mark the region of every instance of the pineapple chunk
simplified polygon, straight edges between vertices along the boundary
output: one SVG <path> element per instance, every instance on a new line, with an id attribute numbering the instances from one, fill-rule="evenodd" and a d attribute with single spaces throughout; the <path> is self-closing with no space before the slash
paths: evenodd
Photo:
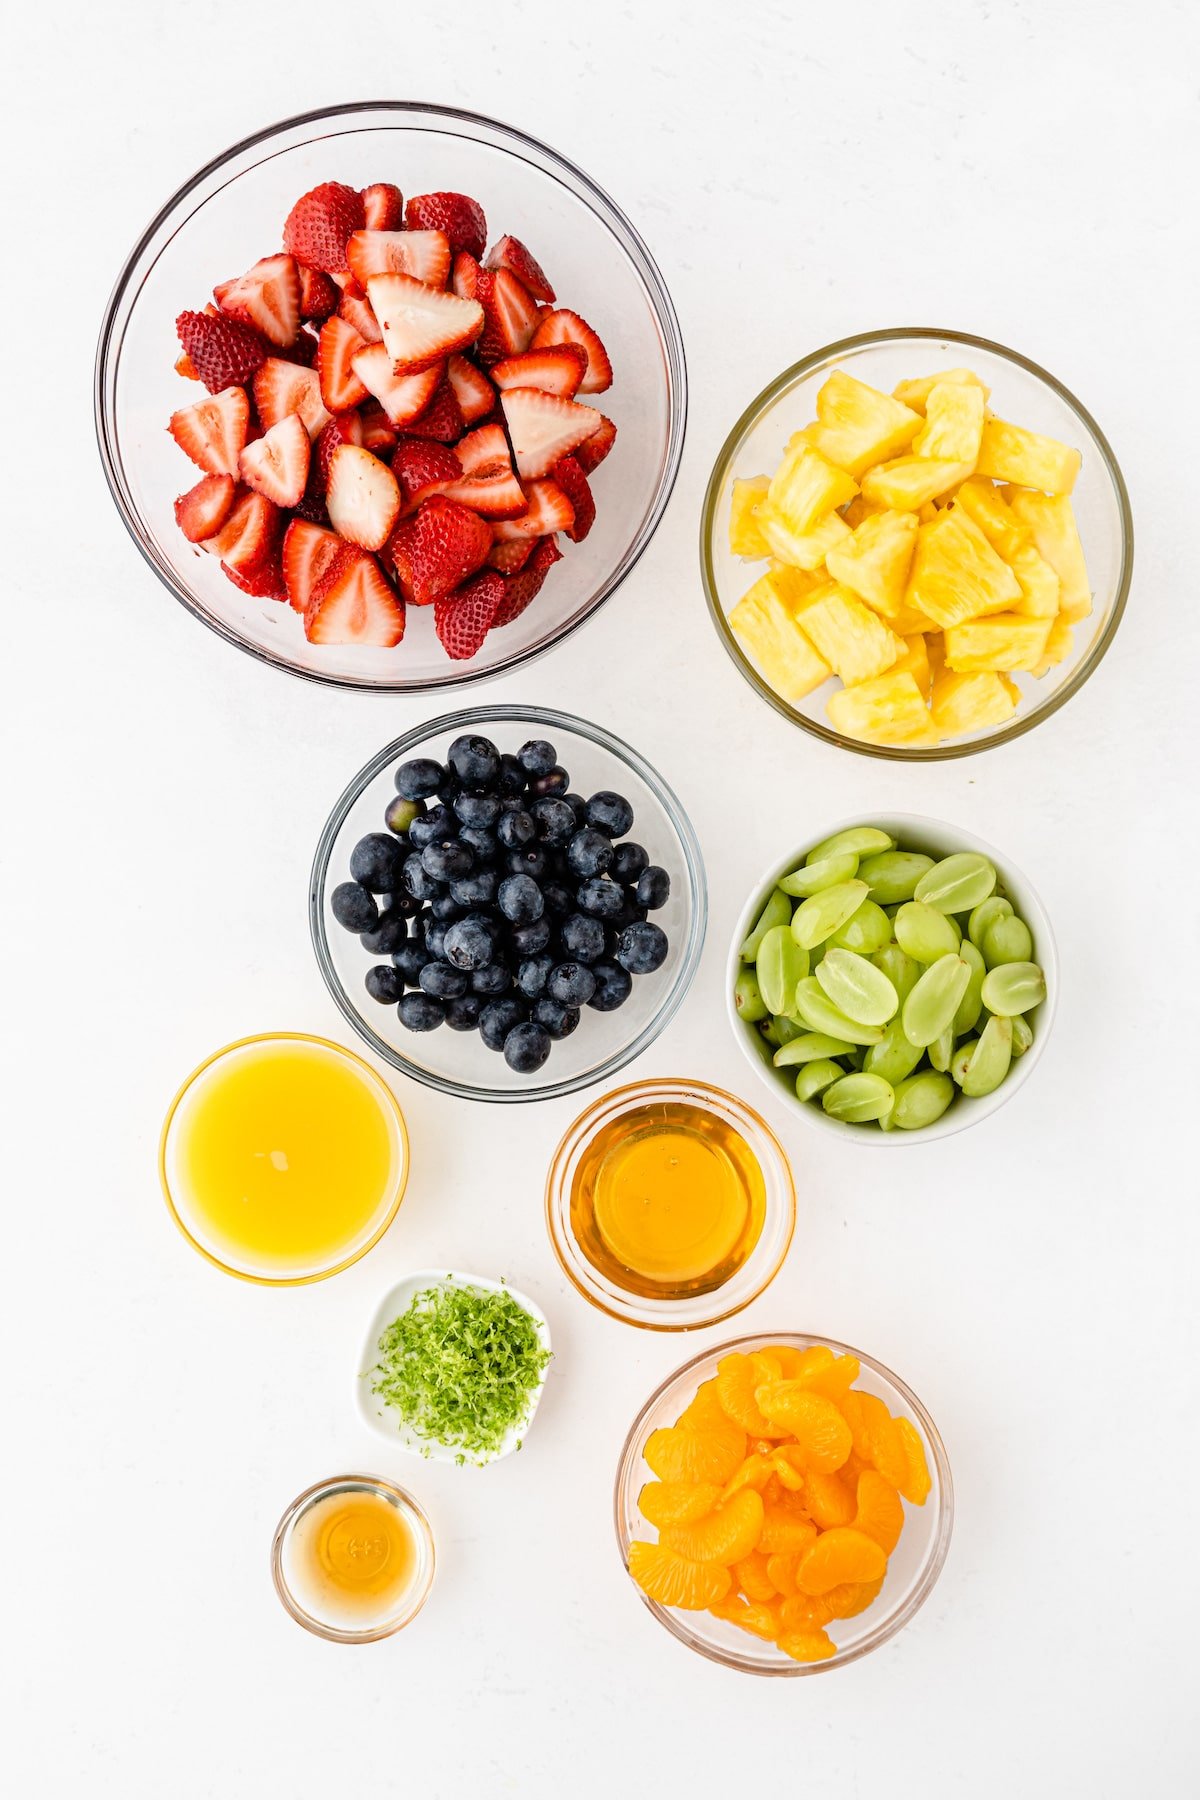
<path id="1" fill-rule="evenodd" d="M 913 450 L 923 457 L 970 463 L 974 467 L 979 454 L 984 422 L 984 396 L 980 388 L 965 384 L 939 383 L 929 393 L 926 412 L 926 422 L 913 441 Z"/>
<path id="2" fill-rule="evenodd" d="M 932 523 L 921 525 L 905 604 L 926 614 L 939 627 L 946 628 L 987 613 L 1005 610 L 1022 597 L 1014 571 L 999 557 L 969 516 L 955 507 L 939 514 Z"/>
<path id="3" fill-rule="evenodd" d="M 780 561 L 800 569 L 811 570 L 819 568 L 824 561 L 829 550 L 850 537 L 850 529 L 837 512 L 829 513 L 814 529 L 806 533 L 795 533 L 776 513 L 768 501 L 760 504 L 757 516 L 760 527 L 772 555 Z"/>
<path id="4" fill-rule="evenodd" d="M 768 503 L 773 513 L 794 533 L 801 535 L 808 533 L 831 511 L 853 499 L 859 491 L 856 483 L 842 470 L 836 467 L 808 443 L 801 442 L 788 452 L 771 481 L 768 492 Z"/>
<path id="5" fill-rule="evenodd" d="M 1070 495 L 1081 465 L 1081 453 L 1057 441 L 992 416 L 985 420 L 977 465 L 978 475 L 1053 495 Z"/>
<path id="6" fill-rule="evenodd" d="M 885 671 L 904 653 L 904 642 L 851 591 L 830 582 L 801 603 L 797 616 L 805 632 L 825 660 L 846 683 L 860 682 Z"/>
<path id="7" fill-rule="evenodd" d="M 1019 550 L 1030 542 L 1030 530 L 1019 521 L 999 490 L 987 479 L 973 477 L 963 483 L 957 491 L 954 503 L 968 513 L 992 546 L 1003 559 L 1010 562 Z"/>
<path id="8" fill-rule="evenodd" d="M 905 637 L 905 652 L 890 669 L 889 674 L 905 672 L 912 674 L 927 704 L 930 698 L 933 677 L 926 638 L 920 632 Z"/>
<path id="9" fill-rule="evenodd" d="M 1074 630 L 1072 624 L 1061 615 L 1052 622 L 1042 658 L 1030 672 L 1035 679 L 1043 678 L 1050 669 L 1065 660 L 1072 652 L 1074 645 Z"/>
<path id="10" fill-rule="evenodd" d="M 758 663 L 767 681 L 783 699 L 797 701 L 827 680 L 831 671 L 797 622 L 793 612 L 780 594 L 777 576 L 769 574 L 759 578 L 729 615 L 730 626 L 744 647 Z"/>
<path id="11" fill-rule="evenodd" d="M 901 511 L 913 511 L 954 487 L 973 472 L 971 464 L 943 459 L 935 460 L 913 455 L 883 463 L 869 470 L 863 477 L 862 493 L 868 499 L 882 506 Z"/>
<path id="12" fill-rule="evenodd" d="M 900 381 L 893 391 L 893 397 L 920 414 L 924 414 L 929 396 L 936 386 L 949 384 L 979 387 L 986 401 L 990 396 L 990 391 L 970 369 L 956 368 L 913 380 Z"/>
<path id="13" fill-rule="evenodd" d="M 892 397 L 836 369 L 825 382 L 816 397 L 817 421 L 798 434 L 831 462 L 857 479 L 868 467 L 897 455 L 910 444 L 921 423 L 919 415 Z"/>
<path id="14" fill-rule="evenodd" d="M 760 529 L 755 515 L 758 504 L 766 497 L 770 481 L 768 476 L 759 476 L 747 479 L 736 479 L 733 484 L 729 530 L 729 545 L 731 553 L 738 556 L 755 559 L 768 557 L 769 549 Z"/>
<path id="15" fill-rule="evenodd" d="M 875 678 L 834 692 L 827 703 L 827 713 L 835 728 L 844 735 L 864 741 L 887 745 L 935 745 L 940 739 L 917 681 L 910 671 L 890 671 Z"/>
<path id="16" fill-rule="evenodd" d="M 1013 606 L 1014 613 L 1033 618 L 1054 619 L 1058 613 L 1060 600 L 1060 581 L 1055 571 L 1032 544 L 1026 544 L 1008 559 L 1021 588 L 1021 600 Z"/>
<path id="17" fill-rule="evenodd" d="M 914 607 L 907 600 L 894 615 L 888 617 L 889 627 L 899 636 L 907 638 L 917 634 L 940 637 L 941 627 L 925 614 Z"/>
<path id="18" fill-rule="evenodd" d="M 1003 674 L 990 671 L 967 673 L 945 671 L 935 678 L 932 691 L 931 712 L 934 724 L 944 736 L 960 735 L 1003 723 L 1016 711 L 1020 693 L 1017 686 Z"/>
<path id="19" fill-rule="evenodd" d="M 1024 617 L 1014 612 L 1005 612 L 948 626 L 945 632 L 946 667 L 956 672 L 1032 670 L 1044 655 L 1052 620 Z"/>
<path id="20" fill-rule="evenodd" d="M 903 604 L 917 533 L 917 517 L 913 513 L 884 511 L 870 516 L 857 526 L 850 540 L 827 551 L 826 564 L 831 577 L 858 595 L 877 611 L 887 617 L 898 612 Z"/>
<path id="21" fill-rule="evenodd" d="M 874 516 L 885 509 L 868 500 L 861 493 L 844 508 L 841 515 L 851 529 L 856 529 L 866 518 Z"/>
<path id="22" fill-rule="evenodd" d="M 827 583 L 827 578 L 822 574 L 813 574 L 779 561 L 772 561 L 767 576 L 780 600 L 794 613 L 800 602 L 810 594 Z"/>
<path id="23" fill-rule="evenodd" d="M 1065 496 L 1049 496 L 1020 489 L 1005 489 L 1005 497 L 1015 517 L 1030 530 L 1037 550 L 1054 569 L 1060 580 L 1060 614 L 1069 623 L 1077 622 L 1091 614 L 1092 598 L 1086 563 L 1070 500 Z"/>

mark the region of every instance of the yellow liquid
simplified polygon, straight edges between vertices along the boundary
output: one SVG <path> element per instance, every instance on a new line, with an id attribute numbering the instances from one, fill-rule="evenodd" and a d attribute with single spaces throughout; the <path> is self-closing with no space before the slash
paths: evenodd
<path id="1" fill-rule="evenodd" d="M 394 1190 L 399 1150 L 395 1124 L 364 1072 L 329 1049 L 311 1042 L 274 1040 L 242 1047 L 217 1060 L 193 1084 L 176 1114 L 170 1184 L 184 1207 L 185 1222 L 215 1255 L 257 1272 L 284 1275 L 328 1268 L 364 1239 Z"/>
<path id="2" fill-rule="evenodd" d="M 716 1114 L 683 1102 L 659 1102 L 639 1107 L 604 1126 L 589 1143 L 575 1172 L 570 1203 L 571 1225 L 584 1255 L 600 1273 L 628 1292 L 652 1298 L 677 1298 L 709 1292 L 727 1281 L 752 1253 L 762 1230 L 765 1212 L 765 1187 L 761 1167 L 742 1135 Z"/>
<path id="3" fill-rule="evenodd" d="M 411 1588 L 418 1570 L 418 1549 L 412 1528 L 393 1503 L 372 1492 L 341 1492 L 320 1499 L 297 1520 L 287 1547 L 284 1570 L 289 1588 L 302 1607 L 321 1622 L 345 1629 L 364 1629 L 393 1617 Z"/>

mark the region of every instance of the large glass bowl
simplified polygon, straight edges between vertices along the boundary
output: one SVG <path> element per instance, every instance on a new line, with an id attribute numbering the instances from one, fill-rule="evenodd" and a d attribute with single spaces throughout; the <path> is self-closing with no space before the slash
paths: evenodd
<path id="1" fill-rule="evenodd" d="M 646 548 L 667 504 L 678 470 L 687 413 L 683 342 L 670 297 L 647 247 L 616 205 L 567 159 L 510 126 L 452 108 L 386 101 L 333 107 L 281 122 L 232 147 L 182 185 L 148 226 L 123 267 L 103 320 L 95 376 L 96 423 L 102 461 L 117 507 L 140 552 L 177 600 L 220 635 L 271 665 L 332 685 L 396 693 L 455 686 L 514 667 L 550 647 L 580 624 L 613 593 Z M 594 479 L 599 516 L 586 542 L 567 548 L 538 599 L 514 624 L 492 633 L 470 663 L 451 663 L 436 638 L 431 609 L 410 609 L 405 641 L 393 650 L 309 645 L 297 615 L 278 602 L 245 596 L 222 574 L 216 559 L 188 544 L 174 523 L 173 502 L 199 475 L 166 432 L 169 414 L 199 397 L 199 388 L 174 374 L 176 315 L 208 302 L 214 285 L 278 249 L 284 217 L 301 193 L 331 178 L 359 187 L 377 180 L 395 181 L 407 195 L 438 189 L 466 190 L 485 207 L 492 239 L 508 230 L 526 241 L 550 273 L 562 303 L 587 315 L 608 347 L 616 375 L 600 406 L 618 425 L 617 445 Z"/>
<path id="2" fill-rule="evenodd" d="M 784 371 L 750 403 L 727 437 L 713 468 L 703 506 L 700 541 L 702 575 L 711 618 L 726 649 L 745 679 L 784 717 L 830 744 L 870 756 L 923 763 L 968 755 L 1020 737 L 1057 711 L 1089 678 L 1112 642 L 1125 607 L 1132 575 L 1133 529 L 1127 490 L 1115 456 L 1100 428 L 1076 398 L 1049 373 L 1015 351 L 967 333 L 912 327 L 869 332 L 822 347 Z M 1075 626 L 1073 654 L 1040 679 L 1022 673 L 1013 677 L 1022 691 L 1018 710 L 1008 722 L 928 747 L 872 745 L 834 730 L 825 711 L 829 695 L 841 683 L 831 680 L 794 705 L 778 695 L 731 630 L 727 617 L 765 566 L 733 556 L 728 544 L 733 480 L 773 473 L 793 432 L 816 417 L 816 393 L 835 367 L 889 393 L 899 380 L 957 365 L 969 365 L 993 391 L 991 405 L 1000 416 L 1079 448 L 1083 463 L 1072 498 L 1094 595 L 1092 615 Z"/>
<path id="3" fill-rule="evenodd" d="M 568 1094 L 614 1074 L 653 1042 L 678 1010 L 698 965 L 707 919 L 706 888 L 699 843 L 680 801 L 658 774 L 634 749 L 599 725 L 550 709 L 513 705 L 468 708 L 424 723 L 383 748 L 352 780 L 331 812 L 316 849 L 310 887 L 310 929 L 319 967 L 335 1003 L 356 1032 L 378 1055 L 416 1080 L 460 1097 L 498 1102 L 523 1102 Z M 420 755 L 444 760 L 451 741 L 462 732 L 484 733 L 503 751 L 516 751 L 525 740 L 539 736 L 553 742 L 574 790 L 586 796 L 605 788 L 624 793 L 635 811 L 631 835 L 671 877 L 670 899 L 653 915 L 671 940 L 668 958 L 655 973 L 635 977 L 630 998 L 616 1011 L 603 1014 L 586 1007 L 576 1032 L 556 1045 L 536 1076 L 518 1075 L 473 1032 L 459 1033 L 444 1027 L 419 1035 L 401 1027 L 394 1007 L 373 1002 L 363 986 L 367 970 L 378 960 L 332 918 L 328 896 L 348 875 L 350 851 L 365 833 L 382 829 L 385 806 L 395 795 L 393 772 L 398 762 Z"/>
<path id="4" fill-rule="evenodd" d="M 828 1630 L 838 1649 L 833 1658 L 817 1663 L 798 1663 L 774 1646 L 711 1614 L 665 1607 L 635 1588 L 646 1607 L 680 1642 L 712 1661 L 746 1673 L 766 1676 L 805 1677 L 844 1667 L 885 1643 L 913 1618 L 930 1593 L 944 1565 L 952 1532 L 954 1505 L 951 1472 L 944 1444 L 928 1411 L 912 1390 L 882 1363 L 831 1338 L 786 1332 L 746 1335 L 709 1348 L 678 1368 L 650 1397 L 632 1424 L 619 1459 L 614 1496 L 615 1527 L 621 1555 L 627 1569 L 631 1541 L 657 1535 L 641 1516 L 637 1500 L 644 1483 L 656 1479 L 643 1454 L 652 1431 L 674 1424 L 701 1384 L 715 1374 L 720 1360 L 731 1352 L 749 1353 L 777 1343 L 803 1350 L 818 1344 L 859 1359 L 862 1371 L 854 1386 L 878 1396 L 893 1415 L 907 1417 L 922 1439 L 932 1484 L 923 1506 L 905 1505 L 905 1527 L 889 1561 L 883 1588 L 875 1602 L 856 1618 L 835 1621 Z"/>

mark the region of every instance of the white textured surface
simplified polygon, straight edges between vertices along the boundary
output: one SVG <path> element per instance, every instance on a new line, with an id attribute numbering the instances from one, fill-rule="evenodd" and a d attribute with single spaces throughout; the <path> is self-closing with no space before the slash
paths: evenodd
<path id="1" fill-rule="evenodd" d="M 1196 820 L 1196 29 L 1193 8 L 1163 0 L 928 0 L 922 7 L 668 4 L 530 9 L 255 3 L 109 8 L 22 8 L 8 27 L 5 421 L 5 1030 L 5 1634 L 11 1657 L 4 1753 L 15 1795 L 189 1800 L 375 1791 L 443 1797 L 704 1796 L 784 1788 L 847 1796 L 1186 1795 L 1195 1781 L 1187 1663 L 1196 1625 L 1195 1092 Z M 330 1284 L 272 1294 L 220 1278 L 174 1236 L 156 1190 L 157 1124 L 179 1077 L 218 1043 L 270 1026 L 343 1032 L 310 957 L 303 906 L 315 834 L 348 774 L 422 707 L 318 691 L 257 666 L 202 630 L 155 585 L 108 503 L 91 440 L 90 361 L 102 304 L 128 244 L 176 183 L 234 139 L 292 110 L 381 92 L 452 101 L 513 120 L 578 160 L 626 209 L 658 257 L 681 314 L 693 390 L 685 465 L 666 523 L 626 589 L 558 654 L 483 692 L 577 709 L 628 735 L 682 793 L 709 855 L 710 943 L 688 1004 L 636 1073 L 695 1073 L 760 1097 L 725 1024 L 720 971 L 747 875 L 827 820 L 891 807 L 955 819 L 1006 849 L 1040 889 L 1063 956 L 1060 1019 L 1035 1083 L 981 1130 L 891 1159 L 862 1154 L 780 1117 L 802 1189 L 799 1234 L 785 1271 L 743 1323 L 827 1332 L 867 1347 L 915 1385 L 944 1431 L 957 1480 L 958 1526 L 943 1580 L 916 1623 L 876 1657 L 830 1678 L 758 1684 L 701 1664 L 655 1627 L 619 1569 L 609 1490 L 623 1432 L 648 1391 L 696 1345 L 608 1324 L 560 1280 L 542 1229 L 542 1173 L 573 1103 L 487 1112 L 406 1085 L 414 1174 L 398 1226 L 367 1261 Z M 1066 711 L 1005 751 L 917 771 L 831 752 L 793 732 L 741 683 L 708 625 L 695 565 L 698 500 L 723 432 L 760 385 L 807 348 L 879 323 L 954 324 L 1014 345 L 1061 375 L 1109 433 L 1131 488 L 1140 540 L 1132 603 L 1108 661 Z M 558 1354 L 535 1430 L 521 1455 L 484 1472 L 418 1467 L 367 1432 L 351 1405 L 346 1370 L 377 1297 L 409 1268 L 434 1263 L 506 1274 L 546 1307 Z M 266 1554 L 277 1515 L 313 1479 L 359 1465 L 412 1482 L 438 1534 L 437 1586 L 410 1634 L 358 1651 L 309 1640 L 270 1591 Z"/>

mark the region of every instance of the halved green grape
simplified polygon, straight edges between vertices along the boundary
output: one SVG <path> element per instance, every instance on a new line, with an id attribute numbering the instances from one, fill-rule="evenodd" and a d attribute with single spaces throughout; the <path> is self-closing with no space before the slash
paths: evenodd
<path id="1" fill-rule="evenodd" d="M 816 978 L 826 995 L 840 1011 L 860 1024 L 883 1026 L 894 1016 L 900 1006 L 896 990 L 886 975 L 864 957 L 850 950 L 835 947 L 828 949 L 816 972 Z"/>
<path id="2" fill-rule="evenodd" d="M 757 1023 L 756 1029 L 758 1033 L 773 1050 L 782 1044 L 783 1040 L 778 1028 L 778 1019 L 768 1016 Z"/>
<path id="3" fill-rule="evenodd" d="M 854 878 L 827 888 L 803 901 L 791 917 L 791 932 L 797 943 L 806 949 L 811 949 L 826 939 L 853 915 L 867 896 L 867 884 Z"/>
<path id="4" fill-rule="evenodd" d="M 808 953 L 799 945 L 786 925 L 781 924 L 771 928 L 762 938 L 755 964 L 760 991 L 768 1010 L 774 1014 L 791 1013 L 794 1009 L 793 997 L 796 985 L 809 971 Z"/>
<path id="5" fill-rule="evenodd" d="M 949 1026 L 927 1047 L 929 1062 L 934 1070 L 943 1073 L 948 1071 L 956 1040 L 953 1027 Z"/>
<path id="6" fill-rule="evenodd" d="M 948 1072 L 956 1083 L 961 1088 L 966 1078 L 966 1074 L 979 1041 L 977 1037 L 971 1036 L 959 1043 L 951 1059 Z"/>
<path id="7" fill-rule="evenodd" d="M 973 852 L 960 852 L 944 857 L 922 876 L 915 889 L 915 898 L 949 914 L 970 911 L 979 905 L 994 892 L 998 873 L 986 856 Z"/>
<path id="8" fill-rule="evenodd" d="M 898 944 L 893 943 L 884 946 L 872 956 L 872 962 L 886 975 L 896 989 L 901 1006 L 921 975 L 923 966 L 903 951 Z"/>
<path id="9" fill-rule="evenodd" d="M 734 984 L 734 998 L 736 1011 L 741 1019 L 748 1024 L 755 1023 L 766 1018 L 769 1010 L 762 996 L 758 979 L 752 968 L 745 968 L 739 972 Z"/>
<path id="10" fill-rule="evenodd" d="M 824 1090 L 821 1104 L 828 1115 L 844 1122 L 865 1123 L 874 1121 L 891 1112 L 894 1101 L 894 1093 L 890 1084 L 880 1076 L 863 1072 L 846 1075 Z"/>
<path id="11" fill-rule="evenodd" d="M 739 953 L 743 961 L 751 962 L 755 960 L 761 940 L 769 930 L 778 925 L 786 925 L 790 920 L 792 908 L 791 899 L 777 886 L 769 896 L 754 926 L 742 944 Z"/>
<path id="12" fill-rule="evenodd" d="M 785 1043 L 774 1053 L 773 1062 L 775 1067 L 788 1067 L 816 1060 L 831 1059 L 849 1054 L 855 1046 L 824 1033 L 803 1032 L 798 1036 Z"/>
<path id="13" fill-rule="evenodd" d="M 1032 1027 L 1023 1015 L 1015 1015 L 1011 1021 L 1013 1038 L 1012 1045 L 1012 1057 L 1016 1058 L 1022 1055 L 1033 1045 L 1033 1034 Z"/>
<path id="14" fill-rule="evenodd" d="M 850 1044 L 873 1045 L 881 1040 L 883 1033 L 879 1027 L 861 1025 L 844 1015 L 828 998 L 815 977 L 809 976 L 799 982 L 796 991 L 796 1013 L 811 1030 L 829 1035 Z"/>
<path id="15" fill-rule="evenodd" d="M 990 971 L 983 981 L 981 992 L 983 1003 L 991 1013 L 1009 1018 L 1031 1012 L 1045 1000 L 1047 988 L 1043 971 L 1033 962 L 1014 961 L 1001 964 Z"/>
<path id="16" fill-rule="evenodd" d="M 956 955 L 948 954 L 930 964 L 905 1001 L 902 1012 L 902 1021 L 905 1034 L 913 1044 L 923 1047 L 929 1046 L 949 1028 L 968 984 L 971 972 L 968 964 Z"/>
<path id="17" fill-rule="evenodd" d="M 992 920 L 985 933 L 981 948 L 989 970 L 1004 964 L 1029 962 L 1033 957 L 1033 939 L 1028 927 L 1016 914 Z"/>
<path id="18" fill-rule="evenodd" d="M 839 1064 L 830 1060 L 818 1060 L 802 1067 L 796 1077 L 795 1090 L 797 1098 L 801 1101 L 806 1101 L 816 1096 L 833 1083 L 843 1078 L 846 1072 Z"/>
<path id="19" fill-rule="evenodd" d="M 887 1027 L 879 1043 L 867 1048 L 863 1062 L 864 1071 L 880 1075 L 894 1086 L 913 1072 L 921 1061 L 924 1053 L 922 1047 L 911 1044 L 904 1033 L 902 1021 L 898 1016 Z"/>
<path id="20" fill-rule="evenodd" d="M 920 1130 L 930 1125 L 943 1115 L 955 1097 L 955 1085 L 948 1074 L 927 1070 L 911 1076 L 896 1087 L 894 1102 L 890 1116 L 890 1123 L 897 1128 L 908 1130 Z"/>
<path id="21" fill-rule="evenodd" d="M 880 829 L 868 826 L 847 828 L 822 841 L 809 852 L 806 860 L 811 863 L 839 854 L 871 855 L 894 848 L 896 840 Z"/>
<path id="22" fill-rule="evenodd" d="M 827 940 L 827 944 L 851 950 L 863 955 L 870 955 L 888 943 L 893 935 L 891 921 L 879 905 L 867 898 L 843 925 Z"/>
<path id="23" fill-rule="evenodd" d="M 869 883 L 871 899 L 882 907 L 912 899 L 918 882 L 933 865 L 933 858 L 920 853 L 892 849 L 861 860 L 856 873 Z"/>
<path id="24" fill-rule="evenodd" d="M 998 893 L 995 893 L 972 910 L 968 923 L 967 934 L 972 942 L 981 949 L 984 937 L 989 926 L 996 919 L 1012 915 L 1014 910 L 1011 902 Z"/>
<path id="25" fill-rule="evenodd" d="M 964 1069 L 961 1084 L 964 1095 L 974 1098 L 987 1096 L 1002 1084 L 1009 1071 L 1012 1049 L 1012 1025 L 1008 1018 L 992 1016 L 988 1020 Z"/>
<path id="26" fill-rule="evenodd" d="M 785 1014 L 775 1015 L 772 1022 L 775 1028 L 776 1040 L 781 1046 L 804 1034 L 804 1026 L 791 1017 Z"/>
<path id="27" fill-rule="evenodd" d="M 853 1070 L 861 1070 L 863 1066 L 868 1047 L 854 1046 L 842 1060 Z"/>
<path id="28" fill-rule="evenodd" d="M 950 918 L 935 908 L 921 901 L 910 901 L 901 906 L 895 916 L 894 929 L 896 939 L 902 949 L 920 963 L 933 965 L 940 957 L 957 951 L 961 935 Z"/>
<path id="29" fill-rule="evenodd" d="M 826 888 L 853 878 L 857 872 L 858 858 L 853 852 L 814 860 L 810 859 L 805 865 L 782 878 L 779 885 L 789 896 L 808 897 Z"/>
<path id="30" fill-rule="evenodd" d="M 960 958 L 968 963 L 971 971 L 970 979 L 953 1021 L 952 1028 L 955 1038 L 974 1030 L 982 1010 L 981 990 L 986 968 L 982 952 L 968 939 L 964 939 L 957 951 Z"/>

